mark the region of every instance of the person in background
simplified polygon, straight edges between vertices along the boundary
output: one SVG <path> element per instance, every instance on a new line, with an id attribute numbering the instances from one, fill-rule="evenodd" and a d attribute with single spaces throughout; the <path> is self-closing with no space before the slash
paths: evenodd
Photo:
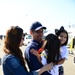
<path id="1" fill-rule="evenodd" d="M 31 34 L 33 39 L 32 40 L 27 46 L 24 53 L 25 57 L 27 61 L 28 67 L 29 65 L 30 72 L 36 70 L 40 69 L 40 68 L 44 66 L 40 63 L 35 55 L 31 53 L 32 48 L 33 49 L 38 51 L 42 46 L 43 42 L 43 33 L 44 29 L 45 29 L 47 28 L 43 26 L 40 22 L 37 21 L 33 23 L 30 28 L 30 34 Z M 42 74 L 40 75 L 50 75 L 47 71 Z"/>
<path id="2" fill-rule="evenodd" d="M 68 60 L 68 50 L 66 46 L 68 42 L 68 33 L 64 28 L 62 25 L 61 27 L 58 31 L 58 29 L 54 29 L 56 30 L 55 33 L 58 37 L 60 41 L 61 45 L 60 52 L 61 56 L 59 62 L 58 61 L 59 67 L 59 75 L 64 75 L 64 69 L 62 65 L 65 61 L 67 58 Z"/>
<path id="3" fill-rule="evenodd" d="M 4 46 L 3 50 L 5 54 L 3 58 L 3 63 L 2 64 L 3 70 L 3 74 L 6 75 L 39 75 L 45 71 L 50 70 L 52 65 L 53 64 L 48 64 L 43 67 L 38 69 L 37 71 L 33 71 L 30 73 L 28 72 L 26 66 L 25 65 L 25 61 L 23 57 L 22 52 L 20 48 L 23 44 L 24 38 L 23 29 L 18 26 L 12 26 L 11 28 L 7 30 L 5 39 Z M 33 63 L 32 65 L 34 65 Z"/>
<path id="4" fill-rule="evenodd" d="M 33 49 L 32 48 L 31 53 L 35 55 L 35 57 L 36 55 L 40 63 L 43 63 L 41 64 L 45 65 L 49 63 L 53 62 L 54 66 L 53 67 L 50 71 L 47 71 L 52 75 L 59 75 L 58 68 L 58 64 L 57 66 L 60 56 L 60 41 L 56 35 L 52 34 L 48 34 L 45 39 L 43 46 L 42 46 L 44 49 L 41 54 L 42 55 L 39 55 L 38 51 L 37 51 Z"/>

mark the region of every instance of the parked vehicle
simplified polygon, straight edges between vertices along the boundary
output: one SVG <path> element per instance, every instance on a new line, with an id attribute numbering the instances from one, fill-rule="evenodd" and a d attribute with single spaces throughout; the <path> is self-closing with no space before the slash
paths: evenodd
<path id="1" fill-rule="evenodd" d="M 32 36 L 29 34 L 27 34 L 24 39 L 24 45 L 28 45 L 32 39 Z"/>

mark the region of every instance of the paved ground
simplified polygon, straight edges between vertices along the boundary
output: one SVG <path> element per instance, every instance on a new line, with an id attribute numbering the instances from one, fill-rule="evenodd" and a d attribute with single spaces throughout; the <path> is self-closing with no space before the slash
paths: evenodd
<path id="1" fill-rule="evenodd" d="M 75 75 L 75 69 L 74 56 L 73 54 L 69 54 L 68 60 L 63 64 L 65 73 L 64 75 Z M 2 50 L 3 46 L 3 41 L 0 41 L 0 58 L 2 58 L 4 54 Z M 0 66 L 0 75 L 3 75 L 2 70 L 1 64 Z M 23 52 L 25 47 L 26 46 L 24 46 L 20 49 L 22 49 Z M 75 54 L 75 50 L 73 50 L 74 55 Z"/>
<path id="2" fill-rule="evenodd" d="M 70 55 L 69 56 L 68 61 L 67 61 L 63 64 L 65 73 L 65 75 L 75 75 L 75 65 L 74 60 L 74 56 Z"/>

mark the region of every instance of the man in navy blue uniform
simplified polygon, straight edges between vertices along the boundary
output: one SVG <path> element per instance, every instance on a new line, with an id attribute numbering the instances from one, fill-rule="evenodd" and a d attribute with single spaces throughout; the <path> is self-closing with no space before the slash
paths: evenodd
<path id="1" fill-rule="evenodd" d="M 42 46 L 43 42 L 43 38 L 42 40 L 43 36 L 43 30 L 47 28 L 43 26 L 42 25 L 40 22 L 35 22 L 31 25 L 30 30 L 30 34 L 31 34 L 33 39 L 32 40 L 27 46 L 24 53 L 25 57 L 27 61 L 28 66 L 31 72 L 32 71 L 37 70 L 41 68 L 43 65 L 38 61 L 37 57 L 30 52 L 31 49 L 34 49 L 38 51 Z M 50 75 L 47 71 L 42 74 L 43 75 Z"/>

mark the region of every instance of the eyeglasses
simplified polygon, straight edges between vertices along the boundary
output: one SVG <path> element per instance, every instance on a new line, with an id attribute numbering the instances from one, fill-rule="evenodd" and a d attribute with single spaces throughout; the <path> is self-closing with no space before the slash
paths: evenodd
<path id="1" fill-rule="evenodd" d="M 43 29 L 42 31 L 34 31 L 38 34 L 43 33 Z"/>

